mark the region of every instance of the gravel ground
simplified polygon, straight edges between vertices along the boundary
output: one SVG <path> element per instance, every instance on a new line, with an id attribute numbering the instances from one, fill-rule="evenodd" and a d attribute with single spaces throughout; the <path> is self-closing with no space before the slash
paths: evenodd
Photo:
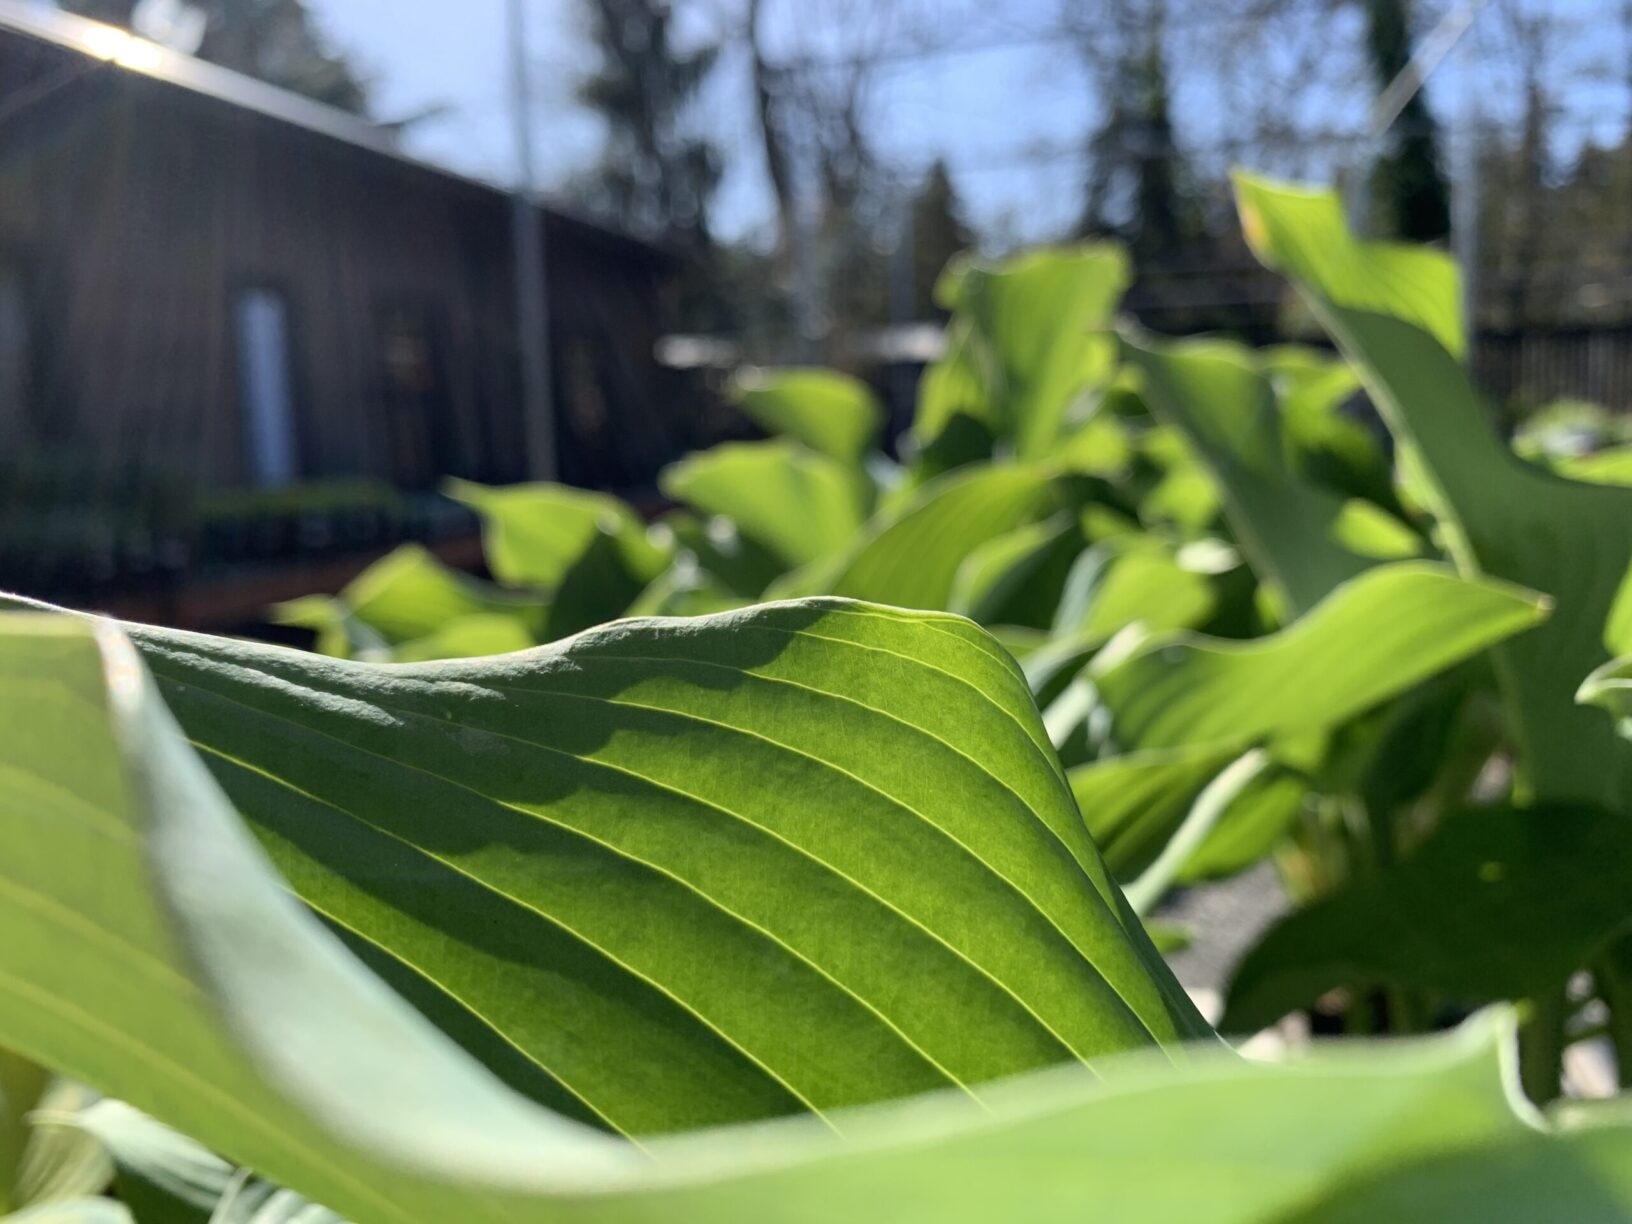
<path id="1" fill-rule="evenodd" d="M 1236 962 L 1271 923 L 1288 909 L 1274 869 L 1266 862 L 1249 871 L 1222 882 L 1189 888 L 1168 897 L 1155 916 L 1185 926 L 1193 938 L 1188 948 L 1167 957 L 1176 975 L 1210 1021 L 1218 1019 L 1224 987 Z"/>

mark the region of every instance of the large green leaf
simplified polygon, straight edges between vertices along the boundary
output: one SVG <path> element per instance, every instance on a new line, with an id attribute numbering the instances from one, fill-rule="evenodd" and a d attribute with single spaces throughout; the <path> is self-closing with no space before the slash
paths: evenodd
<path id="1" fill-rule="evenodd" d="M 155 698 L 136 656 L 113 629 L 14 617 L 0 629 L 0 682 L 47 733 L 25 744 L 7 725 L 3 812 L 6 850 L 3 897 L 13 938 L 0 946 L 0 1036 L 123 1096 L 224 1153 L 365 1224 L 432 1224 L 483 1218 L 500 1224 L 869 1221 L 921 1224 L 1013 1218 L 1060 1224 L 1090 1215 L 1135 1224 L 1403 1218 L 1406 1205 L 1438 1221 L 1608 1224 L 1632 1209 L 1632 1142 L 1613 1117 L 1548 1134 L 1515 1098 L 1503 1059 L 1512 1023 L 1495 1016 L 1444 1039 L 1374 1055 L 1328 1054 L 1296 1067 L 1253 1065 L 1212 1050 L 1178 1070 L 1162 1059 L 1103 1064 L 1104 1084 L 1071 1067 L 995 1088 L 984 1111 L 955 1095 L 831 1119 L 843 1139 L 809 1120 L 650 1143 L 644 1151 L 570 1123 L 508 1093 L 379 984 L 285 893 Z M 49 734 L 67 719 L 81 732 L 71 750 Z"/>
<path id="2" fill-rule="evenodd" d="M 1224 1027 L 1251 1033 L 1336 986 L 1404 985 L 1442 991 L 1466 1001 L 1527 997 L 1557 986 L 1632 922 L 1632 827 L 1593 811 L 1565 808 L 1521 810 L 1502 808 L 1466 810 L 1453 817 L 1412 856 L 1286 917 L 1247 954 L 1230 983 Z"/>
<path id="3" fill-rule="evenodd" d="M 868 514 L 869 486 L 862 470 L 786 439 L 767 442 L 729 443 L 693 455 L 665 469 L 660 479 L 664 492 L 701 513 L 726 517 L 745 536 L 774 554 L 785 568 L 794 568 L 837 553 L 848 546 Z"/>
<path id="4" fill-rule="evenodd" d="M 837 460 L 856 463 L 873 447 L 883 421 L 883 411 L 870 387 L 851 376 L 818 368 L 788 368 L 768 370 L 756 369 L 739 374 L 733 385 L 735 403 L 745 414 L 769 432 L 785 435 Z"/>
<path id="5" fill-rule="evenodd" d="M 1577 683 L 1608 658 L 1601 639 L 1618 583 L 1632 561 L 1632 489 L 1571 481 L 1519 460 L 1496 434 L 1458 359 L 1464 348 L 1456 268 L 1442 253 L 1357 240 L 1349 231 L 1336 195 L 1296 191 L 1244 176 L 1237 183 L 1244 228 L 1260 258 L 1291 275 L 1334 340 L 1360 371 L 1372 398 L 1409 456 L 1453 556 L 1466 572 L 1494 575 L 1552 596 L 1557 607 L 1547 626 L 1506 645 L 1499 652 L 1520 744 L 1520 767 L 1537 799 L 1632 809 L 1632 749 L 1617 741 L 1605 720 L 1573 703 Z"/>
<path id="6" fill-rule="evenodd" d="M 1045 515 L 1057 504 L 1051 469 L 1036 465 L 986 464 L 963 468 L 929 482 L 895 513 L 879 517 L 844 556 L 792 576 L 772 590 L 779 595 L 833 594 L 911 608 L 944 609 L 950 602 L 959 568 L 979 547 Z"/>
<path id="7" fill-rule="evenodd" d="M 1110 737 L 1124 749 L 1155 749 L 1207 744 L 1242 744 L 1336 725 L 1422 680 L 1502 640 L 1536 625 L 1545 615 L 1545 600 L 1503 583 L 1460 578 L 1442 565 L 1407 561 L 1374 569 L 1337 588 L 1315 609 L 1284 630 L 1262 639 L 1240 642 L 1191 636 L 1151 640 L 1121 658 L 1098 657 L 1092 669 L 1097 696 L 1111 717 Z"/>
<path id="8" fill-rule="evenodd" d="M 24 615 L 0 620 L 0 689 L 7 697 L 0 747 L 0 897 L 11 938 L 0 944 L 0 1039 L 124 1098 L 229 1156 L 365 1224 L 429 1224 L 470 1218 L 533 1224 L 563 1221 L 983 1220 L 1008 1217 L 1063 1223 L 1089 1213 L 1130 1223 L 1399 1218 L 1405 1203 L 1443 1221 L 1617 1221 L 1632 1207 L 1628 1131 L 1608 1123 L 1547 1135 L 1516 1105 L 1500 1061 L 1511 1026 L 1487 1021 L 1436 1043 L 1363 1058 L 1329 1054 L 1300 1067 L 1255 1066 L 1214 1053 L 1179 1069 L 1142 1060 L 1100 1065 L 1103 1087 L 1077 1069 L 990 1089 L 984 1111 L 958 1096 L 826 1119 L 844 1139 L 811 1120 L 647 1144 L 643 1153 L 513 1097 L 367 972 L 310 913 L 289 898 L 158 701 L 137 657 L 112 626 Z M 182 635 L 152 634 L 148 650 L 221 683 L 247 662 L 295 661 L 282 653 Z M 371 676 L 388 687 L 405 676 L 437 673 L 444 700 L 458 702 L 475 664 L 369 669 L 310 660 L 322 675 Z M 991 657 L 978 634 L 957 638 L 957 621 L 822 605 L 822 613 L 902 621 L 911 639 L 953 637 Z M 294 697 L 302 675 L 277 667 L 250 686 Z M 324 704 L 386 713 L 374 688 L 367 696 L 328 693 Z M 535 655 L 584 665 L 567 644 Z M 660 627 L 705 640 L 708 624 Z"/>
<path id="9" fill-rule="evenodd" d="M 622 1131 L 642 1133 L 897 1096 L 1199 1032 L 1197 1019 L 1108 882 L 1045 740 L 1018 669 L 980 631 L 960 620 L 822 601 L 689 621 L 627 622 L 553 648 L 484 662 L 381 668 L 196 636 L 133 628 L 170 706 L 299 894 L 389 982 L 513 1084 L 559 1109 Z"/>

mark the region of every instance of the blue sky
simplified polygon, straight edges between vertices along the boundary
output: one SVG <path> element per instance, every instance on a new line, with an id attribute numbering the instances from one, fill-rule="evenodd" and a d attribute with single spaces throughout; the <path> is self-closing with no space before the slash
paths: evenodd
<path id="1" fill-rule="evenodd" d="M 1069 54 L 1033 48 L 963 54 L 892 70 L 881 85 L 884 145 L 910 178 L 938 151 L 955 144 L 968 161 L 960 179 L 984 225 L 1002 227 L 1006 213 L 1027 213 L 1030 229 L 1040 233 L 1069 212 L 1062 202 L 1073 194 L 1077 170 L 1067 165 L 1020 167 L 979 163 L 989 153 L 1008 155 L 1021 142 L 1056 144 L 1077 137 L 1086 117 L 1085 95 L 1062 78 Z M 309 0 L 332 40 L 355 56 L 376 82 L 376 108 L 383 117 L 409 113 L 436 101 L 455 108 L 448 117 L 423 126 L 410 137 L 415 153 L 481 176 L 505 180 L 513 174 L 513 149 L 508 122 L 505 0 L 465 0 L 455 8 L 442 0 Z M 537 141 L 541 177 L 548 189 L 594 161 L 600 126 L 572 103 L 573 80 L 594 62 L 577 18 L 577 0 L 529 0 L 539 106 Z M 726 63 L 710 109 L 719 116 L 728 151 L 728 171 L 715 212 L 720 230 L 731 236 L 754 232 L 768 217 L 762 166 L 748 118 L 745 65 Z M 1041 82 L 1036 73 L 1057 60 Z"/>
<path id="2" fill-rule="evenodd" d="M 879 76 L 872 110 L 885 159 L 909 181 L 937 154 L 946 155 L 974 219 L 1000 242 L 1048 238 L 1077 214 L 1081 164 L 1044 153 L 1081 141 L 1097 109 L 1075 57 L 1067 48 L 1014 44 L 1013 32 L 1046 26 L 1058 0 L 920 0 L 973 32 L 957 42 L 985 42 L 986 49 L 896 64 Z M 507 108 L 505 0 L 308 0 L 331 39 L 352 54 L 375 81 L 377 110 L 386 119 L 441 102 L 453 108 L 448 116 L 416 129 L 410 140 L 415 153 L 477 175 L 507 181 L 514 164 Z M 1201 22 L 1176 34 L 1175 110 L 1182 142 L 1213 151 L 1250 122 L 1286 121 L 1305 130 L 1357 130 L 1364 118 L 1357 12 L 1352 9 L 1320 30 L 1331 50 L 1313 80 L 1292 49 L 1300 30 L 1230 30 L 1251 41 L 1257 61 L 1245 80 L 1253 95 L 1246 97 L 1217 50 L 1223 28 Z M 1575 27 L 1557 22 L 1550 79 L 1568 116 L 1560 141 L 1617 137 L 1627 109 L 1626 72 L 1632 59 L 1612 0 L 1517 0 L 1521 8 L 1586 20 Z M 528 0 L 538 88 L 538 158 L 545 187 L 558 186 L 595 159 L 599 125 L 573 104 L 573 82 L 593 61 L 578 21 L 578 0 Z M 711 122 L 727 151 L 728 172 L 715 212 L 717 227 L 729 237 L 761 233 L 770 207 L 753 129 L 745 63 L 726 61 L 709 103 Z M 1454 132 L 1468 128 L 1469 115 L 1510 120 L 1520 92 L 1493 6 L 1431 83 L 1430 99 Z M 1334 151 L 1328 146 L 1269 169 L 1314 177 L 1329 173 Z M 791 53 L 813 35 L 790 14 L 775 32 Z M 679 0 L 681 9 L 705 13 L 733 7 L 732 0 Z M 790 0 L 791 5 L 836 4 L 846 0 Z"/>

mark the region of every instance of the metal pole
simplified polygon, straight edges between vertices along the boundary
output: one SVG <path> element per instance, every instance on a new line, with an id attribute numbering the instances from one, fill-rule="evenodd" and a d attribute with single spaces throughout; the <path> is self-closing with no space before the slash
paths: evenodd
<path id="1" fill-rule="evenodd" d="M 905 335 L 905 329 L 915 322 L 916 306 L 915 300 L 916 240 L 913 194 L 904 181 L 898 179 L 896 185 L 898 216 L 897 243 L 889 265 L 890 321 L 900 337 Z M 891 387 L 893 400 L 892 427 L 896 421 L 910 422 L 916 377 L 900 353 L 891 356 Z"/>
<path id="2" fill-rule="evenodd" d="M 510 0 L 509 9 L 512 105 L 518 177 L 513 194 L 512 227 L 523 423 L 528 477 L 549 481 L 557 477 L 556 425 L 553 400 L 547 272 L 543 215 L 536 202 L 532 90 L 525 7 L 525 0 Z"/>
<path id="3" fill-rule="evenodd" d="M 1356 184 L 1350 194 L 1351 223 L 1358 232 L 1365 232 L 1370 218 L 1370 167 L 1382 153 L 1387 134 L 1406 106 L 1425 85 L 1430 77 L 1470 28 L 1489 0 L 1463 0 L 1456 7 L 1447 12 L 1420 44 L 1407 63 L 1379 94 L 1369 116 L 1365 136 L 1361 141 L 1352 168 Z"/>
<path id="4" fill-rule="evenodd" d="M 820 252 L 821 238 L 818 218 L 819 210 L 809 201 L 802 200 L 797 193 L 794 197 L 795 220 L 792 227 L 794 294 L 793 310 L 796 328 L 796 344 L 797 360 L 804 364 L 819 364 L 822 359 L 822 321 Z"/>
<path id="5" fill-rule="evenodd" d="M 1484 123 L 1471 64 L 1467 70 L 1468 88 L 1467 119 L 1464 123 L 1461 173 L 1454 189 L 1453 202 L 1455 206 L 1451 239 L 1452 252 L 1460 266 L 1462 280 L 1462 309 L 1471 357 L 1479 339 L 1480 261 L 1480 228 L 1483 199 L 1483 183 Z"/>

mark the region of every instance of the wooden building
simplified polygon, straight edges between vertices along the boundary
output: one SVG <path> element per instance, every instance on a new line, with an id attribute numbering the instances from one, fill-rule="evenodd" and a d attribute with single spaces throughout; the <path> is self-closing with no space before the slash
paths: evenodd
<path id="1" fill-rule="evenodd" d="M 200 488 L 267 487 L 363 476 L 406 490 L 427 489 L 448 474 L 501 483 L 529 477 L 521 417 L 510 198 L 500 189 L 408 159 L 385 129 L 89 21 L 11 0 L 0 0 L 0 464 L 40 453 L 96 471 L 150 469 L 165 479 Z M 669 327 L 677 262 L 663 251 L 554 212 L 539 212 L 547 253 L 560 479 L 623 491 L 642 487 L 689 442 L 674 378 L 652 359 L 656 340 Z"/>

